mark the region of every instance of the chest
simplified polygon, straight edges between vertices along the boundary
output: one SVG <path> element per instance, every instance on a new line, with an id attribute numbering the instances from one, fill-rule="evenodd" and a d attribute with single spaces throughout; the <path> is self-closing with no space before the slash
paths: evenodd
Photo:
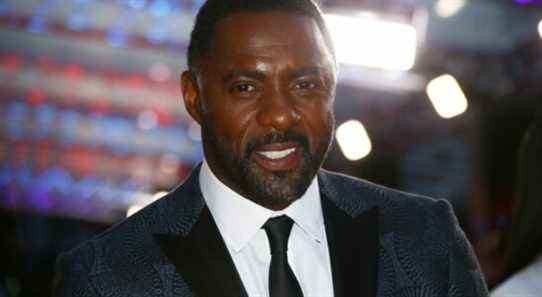
<path id="1" fill-rule="evenodd" d="M 309 236 L 295 225 L 289 238 L 288 251 L 288 262 L 294 273 L 303 291 L 305 296 L 333 296 L 333 285 L 328 246 L 325 238 L 319 241 Z M 269 270 L 271 259 L 269 243 L 265 231 L 259 230 L 248 244 L 237 252 L 232 246 L 226 245 L 229 251 L 247 293 L 250 297 L 255 296 L 267 296 L 268 288 Z"/>

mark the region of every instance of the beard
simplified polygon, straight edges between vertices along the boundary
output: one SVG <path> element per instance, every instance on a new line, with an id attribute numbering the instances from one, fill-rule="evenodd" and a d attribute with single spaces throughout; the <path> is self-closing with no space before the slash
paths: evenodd
<path id="1" fill-rule="evenodd" d="M 311 148 L 307 136 L 301 133 L 290 130 L 278 133 L 272 132 L 260 138 L 253 138 L 248 141 L 242 153 L 237 153 L 230 142 L 218 136 L 209 121 L 203 121 L 202 130 L 203 143 L 206 155 L 213 154 L 215 163 L 219 166 L 217 177 L 230 188 L 246 198 L 266 208 L 276 210 L 285 208 L 304 194 L 323 162 L 331 146 L 335 122 L 333 114 L 329 112 L 326 124 L 326 130 L 321 134 L 321 138 L 315 148 Z M 270 144 L 279 142 L 294 142 L 298 144 L 302 151 L 301 161 L 295 169 L 284 171 L 269 172 L 260 167 L 251 157 L 259 146 Z"/>

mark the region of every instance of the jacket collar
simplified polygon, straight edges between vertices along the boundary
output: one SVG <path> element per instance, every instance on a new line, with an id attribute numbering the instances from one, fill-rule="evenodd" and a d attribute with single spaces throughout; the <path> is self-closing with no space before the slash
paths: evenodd
<path id="1" fill-rule="evenodd" d="M 335 297 L 352 296 L 376 296 L 377 286 L 379 238 L 379 212 L 377 207 L 368 208 L 366 197 L 362 197 L 362 193 L 348 193 L 348 189 L 343 189 L 329 179 L 329 175 L 325 171 L 320 171 L 319 176 L 323 210 L 330 255 Z"/>
<path id="2" fill-rule="evenodd" d="M 170 208 L 165 210 L 167 225 L 158 229 L 154 236 L 161 249 L 196 295 L 202 297 L 211 296 L 238 297 L 247 295 L 237 270 L 214 221 L 205 203 L 199 187 L 199 165 L 187 180 L 168 199 Z M 329 247 L 335 297 L 352 296 L 376 296 L 376 284 L 379 240 L 378 223 L 378 208 L 368 208 L 362 197 L 354 197 L 360 193 L 348 193 L 348 189 L 343 189 L 331 180 L 326 172 L 322 171 L 318 174 L 326 230 Z M 346 207 L 346 200 L 359 203 L 350 208 Z"/>

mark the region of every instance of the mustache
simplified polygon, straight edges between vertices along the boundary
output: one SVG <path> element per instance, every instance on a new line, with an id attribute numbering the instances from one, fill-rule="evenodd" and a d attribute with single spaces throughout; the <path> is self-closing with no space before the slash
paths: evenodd
<path id="1" fill-rule="evenodd" d="M 277 132 L 272 132 L 267 134 L 260 138 L 254 138 L 249 140 L 246 146 L 245 152 L 245 156 L 249 156 L 255 151 L 257 147 L 270 144 L 284 142 L 295 142 L 299 143 L 301 147 L 306 151 L 304 152 L 309 152 L 309 141 L 307 136 L 301 133 L 291 130 L 279 133 Z"/>

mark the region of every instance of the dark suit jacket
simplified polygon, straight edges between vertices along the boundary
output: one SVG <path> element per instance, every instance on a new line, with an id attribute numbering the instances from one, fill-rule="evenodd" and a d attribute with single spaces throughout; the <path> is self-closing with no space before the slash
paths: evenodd
<path id="1" fill-rule="evenodd" d="M 393 190 L 361 180 L 320 170 L 318 175 L 327 236 L 331 258 L 333 282 L 336 297 L 374 296 L 385 297 L 442 297 L 446 296 L 463 297 L 487 296 L 487 290 L 476 259 L 448 203 L 442 200 L 438 201 Z M 186 181 L 174 191 L 102 234 L 59 256 L 55 289 L 55 296 L 163 296 L 238 297 L 247 295 L 231 258 L 201 194 L 198 181 L 199 169 L 196 169 Z"/>

